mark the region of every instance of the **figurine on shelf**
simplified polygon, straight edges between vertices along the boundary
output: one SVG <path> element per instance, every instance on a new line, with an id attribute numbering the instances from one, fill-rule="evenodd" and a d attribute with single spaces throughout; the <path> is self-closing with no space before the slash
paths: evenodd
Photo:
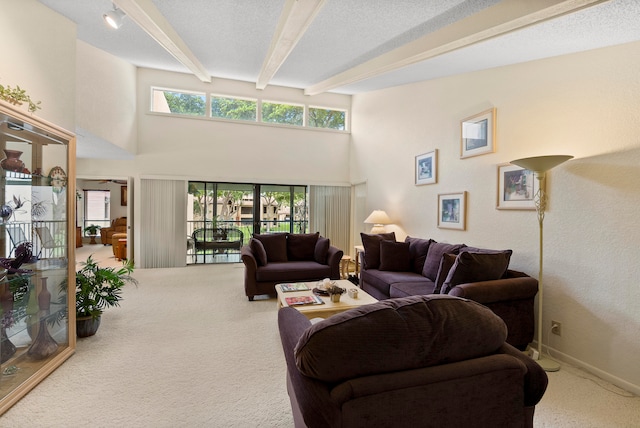
<path id="1" fill-rule="evenodd" d="M 29 273 L 32 271 L 28 269 L 20 269 L 20 266 L 25 263 L 30 261 L 33 257 L 32 248 L 32 244 L 29 242 L 23 242 L 16 247 L 15 253 L 16 257 L 14 258 L 0 258 L 0 268 L 3 268 L 7 270 L 6 274 Z"/>

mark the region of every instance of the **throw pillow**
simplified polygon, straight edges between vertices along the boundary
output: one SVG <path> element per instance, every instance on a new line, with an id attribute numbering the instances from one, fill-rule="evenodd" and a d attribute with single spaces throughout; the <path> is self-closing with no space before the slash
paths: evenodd
<path id="1" fill-rule="evenodd" d="M 261 242 L 266 252 L 268 262 L 287 262 L 287 248 L 286 237 L 287 233 L 277 233 L 273 234 L 254 234 L 253 237 Z"/>
<path id="2" fill-rule="evenodd" d="M 383 240 L 380 243 L 380 261 L 379 270 L 388 271 L 409 271 L 411 266 L 410 251 L 410 244 L 405 242 L 399 242 Z"/>
<path id="3" fill-rule="evenodd" d="M 317 263 L 323 264 L 327 264 L 327 258 L 328 252 L 330 245 L 330 239 L 323 237 L 319 237 L 316 243 L 314 253 L 314 258 Z"/>
<path id="4" fill-rule="evenodd" d="M 427 254 L 429 246 L 434 241 L 430 239 L 413 238 L 409 236 L 405 237 L 405 242 L 409 242 L 410 246 L 411 268 L 415 273 L 422 274 L 423 269 Z"/>
<path id="5" fill-rule="evenodd" d="M 315 247 L 319 236 L 319 232 L 311 234 L 289 234 L 287 237 L 287 252 L 288 260 L 293 261 L 307 261 L 314 260 L 315 251 Z"/>
<path id="6" fill-rule="evenodd" d="M 474 247 L 464 246 L 465 247 L 460 250 L 460 252 L 466 251 L 464 252 L 479 253 L 492 253 L 490 254 L 499 253 L 504 253 L 507 258 L 509 261 L 512 254 L 512 250 L 508 249 L 509 250 L 498 250 L 486 249 Z M 508 276 L 507 275 L 507 271 L 506 270 L 503 276 L 504 277 Z"/>
<path id="7" fill-rule="evenodd" d="M 511 252 L 487 253 L 475 253 L 463 251 L 457 257 L 442 286 L 441 294 L 447 293 L 454 287 L 459 284 L 484 281 L 496 280 L 502 278 L 508 267 Z"/>
<path id="8" fill-rule="evenodd" d="M 431 280 L 436 281 L 438 272 L 443 254 L 447 253 L 452 254 L 457 254 L 464 245 L 465 244 L 447 244 L 434 242 L 430 244 L 422 273 L 422 275 Z"/>
<path id="9" fill-rule="evenodd" d="M 449 272 L 453 266 L 458 255 L 445 253 L 442 256 L 440 265 L 435 283 L 433 294 L 437 294 L 441 293 L 443 283 L 444 283 L 447 277 Z"/>
<path id="10" fill-rule="evenodd" d="M 383 240 L 395 241 L 395 232 L 389 232 L 391 233 L 375 234 L 371 234 L 361 233 L 361 238 L 364 249 L 364 258 L 363 269 L 378 269 L 380 262 L 380 242 Z"/>
<path id="11" fill-rule="evenodd" d="M 250 247 L 257 261 L 258 266 L 262 266 L 266 265 L 268 261 L 266 252 L 262 242 L 254 238 L 250 238 Z"/>

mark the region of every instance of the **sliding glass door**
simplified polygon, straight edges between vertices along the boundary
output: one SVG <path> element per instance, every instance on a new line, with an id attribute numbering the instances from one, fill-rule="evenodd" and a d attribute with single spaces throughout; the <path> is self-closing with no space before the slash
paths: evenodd
<path id="1" fill-rule="evenodd" d="M 276 233 L 280 232 L 299 233 L 306 233 L 308 229 L 308 199 L 306 186 L 274 185 L 189 181 L 187 220 L 188 241 L 187 256 L 187 264 L 240 262 L 240 247 L 247 244 L 253 233 Z"/>

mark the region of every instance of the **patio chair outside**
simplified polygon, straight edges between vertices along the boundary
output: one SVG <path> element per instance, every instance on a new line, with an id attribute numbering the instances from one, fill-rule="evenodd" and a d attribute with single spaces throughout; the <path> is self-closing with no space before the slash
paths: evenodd
<path id="1" fill-rule="evenodd" d="M 50 230 L 47 226 L 42 226 L 40 227 L 34 227 L 34 231 L 35 231 L 39 239 L 41 244 L 37 257 L 40 258 L 45 248 L 48 252 L 49 259 L 57 253 L 61 253 L 58 257 L 64 256 L 65 246 L 64 242 L 60 242 L 55 240 Z M 55 251 L 59 249 L 61 251 Z"/>
<path id="2" fill-rule="evenodd" d="M 9 235 L 12 247 L 9 253 L 10 258 L 15 251 L 15 250 L 20 244 L 24 242 L 29 242 L 22 228 L 19 224 L 9 224 L 5 227 Z"/>

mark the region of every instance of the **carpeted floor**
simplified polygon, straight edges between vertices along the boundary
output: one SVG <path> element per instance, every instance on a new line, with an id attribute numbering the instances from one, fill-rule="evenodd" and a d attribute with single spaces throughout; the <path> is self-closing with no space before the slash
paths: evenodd
<path id="1" fill-rule="evenodd" d="M 109 309 L 103 316 L 102 324 L 96 336 L 78 340 L 76 354 L 0 418 L 0 427 L 292 427 L 292 417 L 285 385 L 285 367 L 276 324 L 276 303 L 274 299 L 249 302 L 244 295 L 242 284 L 243 264 L 193 266 L 173 269 L 137 270 L 134 274 L 141 284 L 127 288 L 120 308 Z M 564 365 L 561 371 L 550 374 L 549 389 L 536 410 L 535 427 L 640 427 L 640 399 L 599 381 L 604 387 L 597 385 L 587 373 Z"/>

